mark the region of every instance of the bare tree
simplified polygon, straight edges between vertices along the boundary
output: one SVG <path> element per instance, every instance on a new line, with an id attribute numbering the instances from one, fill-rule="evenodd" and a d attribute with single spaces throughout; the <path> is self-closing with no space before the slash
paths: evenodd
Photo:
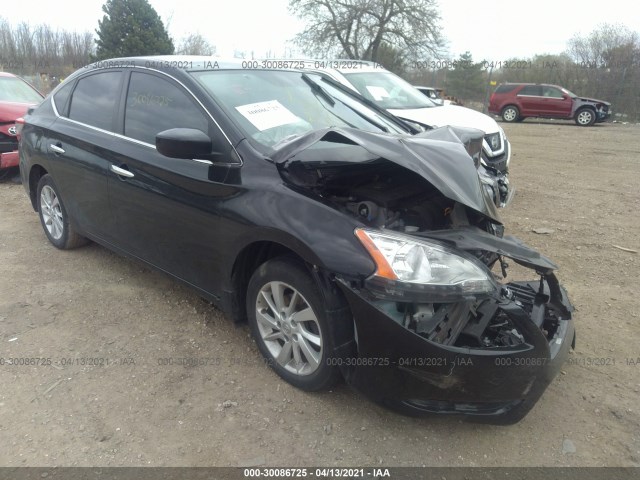
<path id="1" fill-rule="evenodd" d="M 403 51 L 406 58 L 420 59 L 426 56 L 439 55 L 442 44 L 439 22 L 440 18 L 435 0 L 289 0 L 290 11 L 307 22 L 307 30 L 297 35 L 295 42 L 307 53 L 314 56 L 338 55 L 353 59 L 360 59 L 378 61 L 384 45 Z"/>
<path id="2" fill-rule="evenodd" d="M 43 91 L 47 92 L 55 80 L 66 76 L 78 68 L 88 64 L 94 51 L 94 40 L 91 32 L 70 32 L 62 30 L 54 30 L 48 25 L 44 24 L 33 26 L 24 22 L 14 26 L 0 16 L 0 68 L 21 75 L 28 77 Z"/>
<path id="3" fill-rule="evenodd" d="M 176 53 L 186 55 L 214 55 L 216 52 L 216 47 L 212 45 L 199 33 L 193 33 L 182 39 L 179 44 Z"/>

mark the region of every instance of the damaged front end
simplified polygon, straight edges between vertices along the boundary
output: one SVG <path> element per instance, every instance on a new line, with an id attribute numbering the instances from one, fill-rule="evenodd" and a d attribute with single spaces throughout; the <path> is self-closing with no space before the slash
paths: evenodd
<path id="1" fill-rule="evenodd" d="M 356 219 L 355 236 L 374 263 L 377 269 L 366 276 L 347 272 L 334 272 L 334 278 L 346 296 L 354 318 L 356 337 L 351 344 L 341 346 L 337 352 L 346 380 L 378 402 L 410 414 L 436 413 L 469 415 L 494 423 L 515 423 L 529 411 L 559 370 L 574 340 L 571 304 L 553 272 L 557 268 L 551 261 L 512 237 L 506 237 L 493 200 L 478 174 L 476 158 L 460 132 L 440 132 L 427 138 L 400 138 L 343 129 L 332 129 L 296 139 L 272 157 L 288 185 L 314 196 L 319 201 Z M 532 271 L 538 277 L 531 281 L 506 283 L 507 258 Z"/>
<path id="2" fill-rule="evenodd" d="M 378 272 L 363 281 L 338 279 L 354 315 L 358 361 L 343 371 L 349 382 L 377 401 L 410 414 L 433 413 L 470 415 L 495 423 L 512 423 L 518 421 L 530 410 L 560 369 L 574 341 L 571 305 L 564 290 L 559 284 L 549 261 L 516 240 L 496 238 L 496 242 L 486 242 L 489 235 L 478 229 L 469 227 L 436 232 L 420 232 L 411 236 L 420 238 L 418 245 L 442 246 L 479 268 L 485 264 L 486 278 L 447 284 L 413 284 L 386 278 Z M 505 257 L 535 270 L 540 277 L 534 281 L 500 283 L 501 277 L 488 271 L 493 263 L 506 270 Z M 430 263 L 432 268 L 445 265 L 435 257 Z M 489 274 L 494 278 L 494 288 L 489 287 Z"/>

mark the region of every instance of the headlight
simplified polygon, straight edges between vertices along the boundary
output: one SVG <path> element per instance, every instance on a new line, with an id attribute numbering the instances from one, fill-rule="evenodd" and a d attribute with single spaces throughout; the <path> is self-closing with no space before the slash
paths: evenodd
<path id="1" fill-rule="evenodd" d="M 462 252 L 457 252 L 445 246 L 405 235 L 359 228 L 354 232 L 375 261 L 377 268 L 375 276 L 392 282 L 397 287 L 402 288 L 403 284 L 409 286 L 411 290 L 436 293 L 440 295 L 451 296 L 489 293 L 497 288 L 489 270 L 476 259 Z"/>
<path id="2" fill-rule="evenodd" d="M 500 149 L 501 147 L 501 139 L 500 134 L 499 132 L 491 134 L 485 135 L 485 139 L 489 145 L 492 151 L 496 151 Z"/>

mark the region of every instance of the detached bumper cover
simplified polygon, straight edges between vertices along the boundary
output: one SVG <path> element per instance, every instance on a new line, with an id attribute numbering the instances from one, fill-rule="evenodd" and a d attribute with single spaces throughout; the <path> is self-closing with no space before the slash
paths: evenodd
<path id="1" fill-rule="evenodd" d="M 538 265 L 537 271 L 546 270 L 541 281 L 508 283 L 499 294 L 490 298 L 468 298 L 457 303 L 438 305 L 447 313 L 430 319 L 419 329 L 411 328 L 403 319 L 398 302 L 386 301 L 375 295 L 364 286 L 359 288 L 345 281 L 338 282 L 349 302 L 354 318 L 357 335 L 357 358 L 343 360 L 343 372 L 349 383 L 377 402 L 408 414 L 455 414 L 469 416 L 489 423 L 514 424 L 528 413 L 560 370 L 574 341 L 574 328 L 571 316 L 572 307 L 565 292 L 551 272 Z M 487 333 L 492 336 L 499 328 L 505 340 L 491 344 L 487 340 Z M 524 245 L 517 244 L 520 249 L 519 263 L 525 264 Z M 539 258 L 531 263 L 546 264 L 547 259 Z"/>

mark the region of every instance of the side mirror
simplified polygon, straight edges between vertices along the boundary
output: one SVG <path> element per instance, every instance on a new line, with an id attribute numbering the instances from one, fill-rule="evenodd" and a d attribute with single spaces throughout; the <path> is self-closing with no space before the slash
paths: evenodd
<path id="1" fill-rule="evenodd" d="M 563 93 L 562 96 L 563 100 L 565 100 L 569 98 L 569 97 L 568 95 Z"/>
<path id="2" fill-rule="evenodd" d="M 212 141 L 210 137 L 200 130 L 187 128 L 175 128 L 160 132 L 156 136 L 156 150 L 161 154 L 171 158 L 188 159 L 192 159 L 200 157 L 207 157 L 211 156 L 212 150 Z"/>

